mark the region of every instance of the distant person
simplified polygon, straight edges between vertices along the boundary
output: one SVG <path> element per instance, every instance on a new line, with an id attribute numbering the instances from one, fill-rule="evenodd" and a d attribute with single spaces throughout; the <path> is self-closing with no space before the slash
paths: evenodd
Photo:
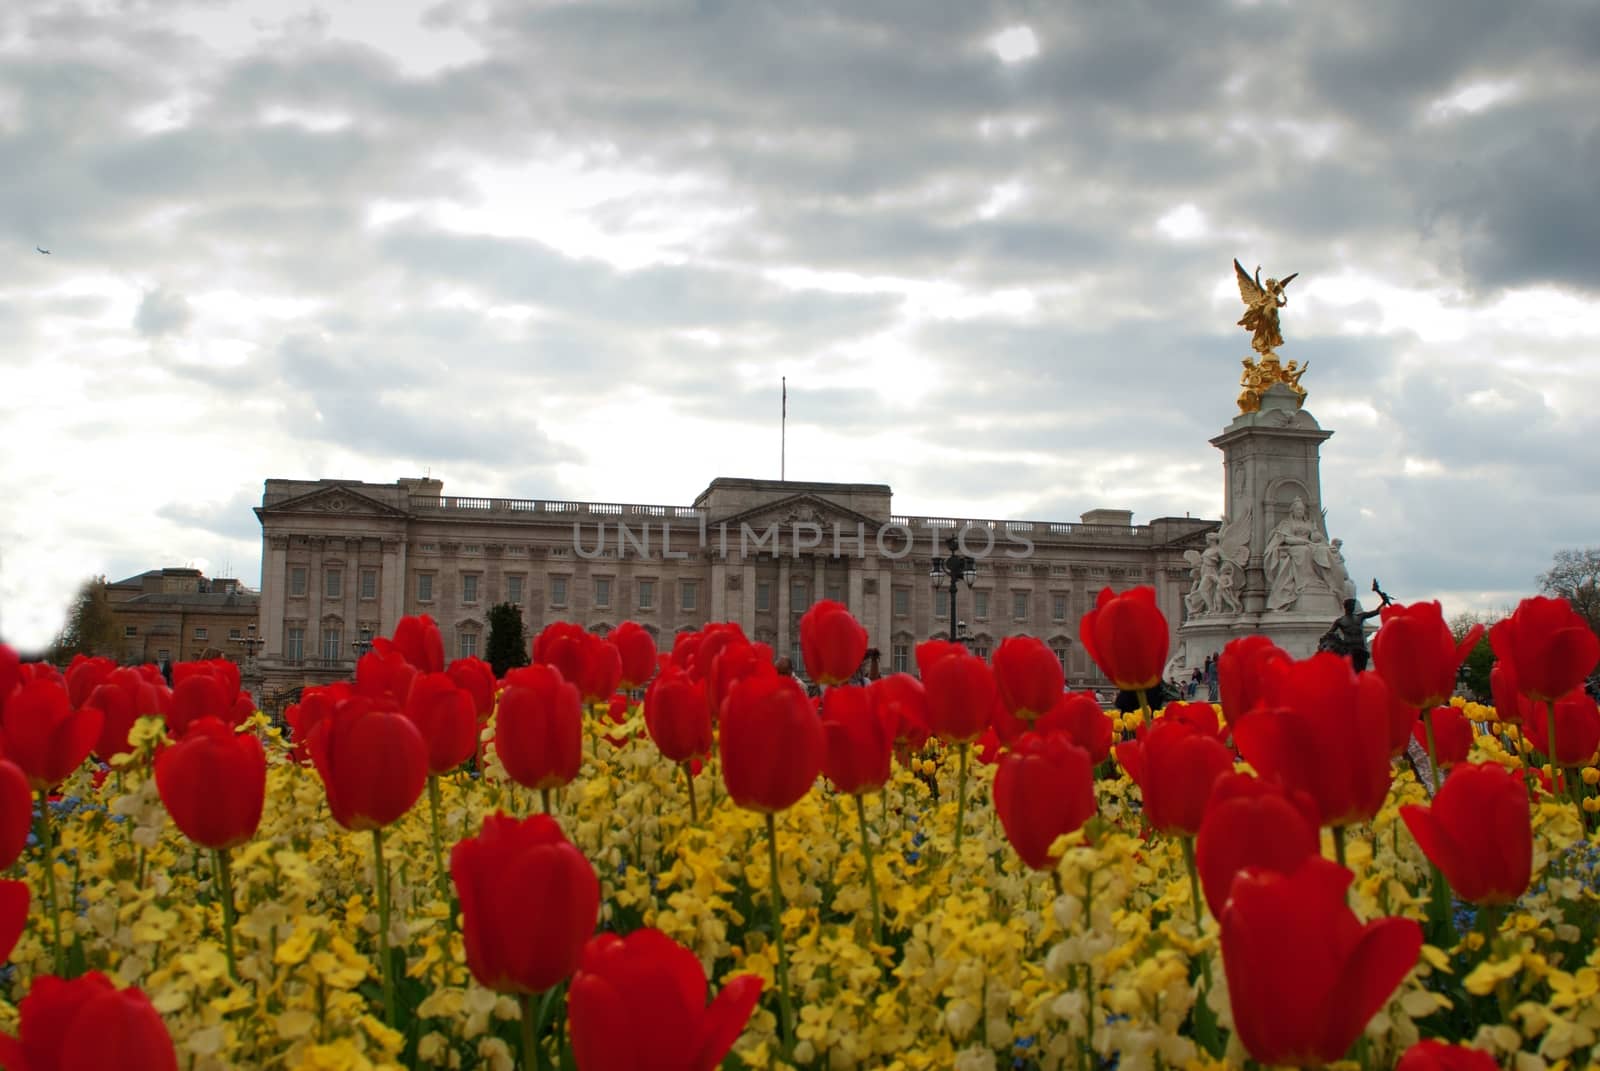
<path id="1" fill-rule="evenodd" d="M 1204 677 L 1207 690 L 1208 701 L 1215 703 L 1219 700 L 1218 662 L 1220 657 L 1214 653 L 1207 658 L 1205 666 Z"/>

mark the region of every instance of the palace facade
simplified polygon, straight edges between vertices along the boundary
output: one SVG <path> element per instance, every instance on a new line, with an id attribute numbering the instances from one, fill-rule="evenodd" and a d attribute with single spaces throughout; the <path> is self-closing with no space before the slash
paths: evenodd
<path id="1" fill-rule="evenodd" d="M 427 613 L 440 624 L 449 658 L 485 653 L 488 608 L 505 601 L 520 607 L 530 636 L 554 621 L 573 621 L 601 633 L 631 618 L 651 631 L 665 650 L 676 633 L 729 619 L 800 667 L 798 617 L 818 598 L 844 602 L 868 630 L 886 671 L 915 671 L 914 647 L 925 639 L 950 637 L 949 595 L 930 583 L 930 563 L 953 537 L 977 562 L 975 583 L 958 591 L 957 622 L 974 651 L 985 656 L 1007 635 L 1038 635 L 1054 649 L 1075 688 L 1106 684 L 1077 641 L 1078 623 L 1101 589 L 1151 584 L 1173 629 L 1182 621 L 1191 572 L 1183 551 L 1201 548 L 1218 521 L 1164 517 L 1136 526 L 1129 510 L 1093 510 L 1076 522 L 997 520 L 896 514 L 888 485 L 716 478 L 690 506 L 445 496 L 440 480 L 412 478 L 385 485 L 335 479 L 267 481 L 259 515 L 263 540 L 259 630 L 264 643 L 256 668 L 264 706 L 307 683 L 346 678 L 374 636 L 388 635 L 402 615 Z"/>

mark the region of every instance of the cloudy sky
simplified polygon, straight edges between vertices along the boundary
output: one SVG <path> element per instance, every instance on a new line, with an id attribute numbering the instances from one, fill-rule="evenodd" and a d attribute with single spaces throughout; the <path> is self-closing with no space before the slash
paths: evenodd
<path id="1" fill-rule="evenodd" d="M 1491 610 L 1528 593 L 1556 549 L 1600 543 L 1600 121 L 1600 7 L 1589 0 L 1374 0 L 1362 3 L 906 0 L 247 0 L 13 0 L 0 8 L 0 631 L 22 646 L 46 641 L 81 578 L 183 564 L 259 581 L 259 528 L 251 512 L 267 477 L 443 478 L 447 493 L 686 504 L 716 475 L 777 476 L 780 376 L 789 377 L 789 476 L 889 483 L 903 513 L 1070 520 L 1091 507 L 1133 508 L 1136 518 L 1221 512 L 1221 455 L 1206 442 L 1233 418 L 1239 360 L 1249 352 L 1230 260 L 1301 275 L 1291 287 L 1282 355 L 1310 361 L 1308 409 L 1337 434 L 1323 448 L 1324 503 L 1357 577 L 1376 575 L 1395 596 Z"/>

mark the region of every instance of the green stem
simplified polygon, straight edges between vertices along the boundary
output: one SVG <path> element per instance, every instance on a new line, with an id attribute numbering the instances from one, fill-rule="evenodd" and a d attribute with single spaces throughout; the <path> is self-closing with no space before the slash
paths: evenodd
<path id="1" fill-rule="evenodd" d="M 519 998 L 520 1006 L 520 1027 L 523 1071 L 533 1071 L 539 1063 L 539 1052 L 536 1040 L 535 1029 L 534 994 L 522 993 Z"/>
<path id="2" fill-rule="evenodd" d="M 1202 916 L 1202 899 L 1198 876 L 1194 838 L 1189 836 L 1181 836 L 1180 840 L 1190 884 L 1193 915 L 1197 936 L 1203 933 Z"/>
<path id="3" fill-rule="evenodd" d="M 1433 791 L 1433 795 L 1437 795 L 1440 785 L 1440 772 L 1437 760 L 1434 733 L 1430 710 L 1424 710 L 1421 715 L 1425 728 L 1427 748 L 1430 766 L 1430 773 Z"/>
<path id="4" fill-rule="evenodd" d="M 867 881 L 873 918 L 874 941 L 880 945 L 883 941 L 883 930 L 878 891 L 875 878 L 873 857 L 865 805 L 862 795 L 855 796 L 858 813 Z"/>
<path id="5" fill-rule="evenodd" d="M 691 762 L 686 761 L 680 764 L 685 777 L 691 815 L 691 821 L 695 826 L 699 824 L 697 799 Z"/>
<path id="6" fill-rule="evenodd" d="M 449 874 L 444 862 L 442 846 L 441 801 L 441 793 L 438 775 L 430 774 L 428 780 L 428 790 L 430 809 L 432 847 L 441 902 L 445 906 L 447 913 L 447 926 L 453 930 L 454 926 L 454 913 L 450 908 L 450 897 Z"/>
<path id="7" fill-rule="evenodd" d="M 372 829 L 380 923 L 379 940 L 386 1025 L 393 1029 L 396 1022 L 394 980 L 389 943 L 390 919 L 391 913 L 389 878 L 383 852 L 383 831 L 381 827 Z"/>
<path id="8" fill-rule="evenodd" d="M 777 833 L 775 815 L 769 812 L 766 816 L 768 853 L 771 881 L 771 900 L 773 931 L 773 939 L 777 946 L 780 1013 L 781 1041 L 786 1053 L 793 1042 L 793 1019 L 788 972 L 788 962 L 783 931 L 782 917 L 784 906 L 776 844 Z"/>
<path id="9" fill-rule="evenodd" d="M 65 977 L 65 951 L 62 940 L 55 867 L 56 851 L 50 816 L 48 791 L 41 788 L 38 793 L 40 813 L 39 821 L 41 846 L 43 855 L 44 871 L 43 877 L 46 906 L 51 918 L 54 941 L 54 954 L 55 974 L 59 977 Z"/>
<path id="10" fill-rule="evenodd" d="M 1058 898 L 1065 895 L 1064 889 L 1061 877 L 1058 869 L 1052 868 L 1050 874 L 1053 884 L 1055 894 Z"/>
<path id="11" fill-rule="evenodd" d="M 541 804 L 543 813 L 548 814 L 552 814 L 552 803 L 551 790 L 548 788 L 541 788 L 540 791 Z"/>
<path id="12" fill-rule="evenodd" d="M 970 745 L 965 742 L 959 745 L 958 784 L 958 806 L 955 836 L 955 854 L 958 865 L 964 829 L 964 823 L 967 777 L 968 777 L 968 756 Z"/>
<path id="13" fill-rule="evenodd" d="M 1343 826 L 1333 826 L 1332 830 L 1336 859 L 1339 865 L 1343 867 L 1347 866 L 1346 861 L 1345 834 Z"/>
<path id="14" fill-rule="evenodd" d="M 231 875 L 231 861 L 227 850 L 219 849 L 214 851 L 214 863 L 218 878 L 223 910 L 224 946 L 227 965 L 230 978 L 237 984 L 239 978 L 236 962 L 234 931 L 236 914 Z"/>

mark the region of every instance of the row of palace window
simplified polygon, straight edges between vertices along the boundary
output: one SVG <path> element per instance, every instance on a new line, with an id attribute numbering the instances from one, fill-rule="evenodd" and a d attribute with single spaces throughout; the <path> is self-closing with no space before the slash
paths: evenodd
<path id="1" fill-rule="evenodd" d="M 209 627 L 194 627 L 193 632 L 193 639 L 197 641 L 207 640 L 209 636 Z M 129 624 L 124 626 L 124 638 L 136 638 L 140 633 L 137 625 Z M 233 627 L 228 630 L 228 637 L 230 641 L 238 641 L 243 639 L 243 632 L 241 628 Z M 156 634 L 160 634 L 159 628 Z"/>
<path id="2" fill-rule="evenodd" d="M 478 603 L 485 593 L 482 573 L 461 573 L 460 578 L 460 602 L 468 604 Z M 525 575 L 509 574 L 501 577 L 503 601 L 521 606 L 525 596 Z M 593 607 L 605 609 L 613 606 L 613 578 L 595 577 L 590 580 Z M 550 607 L 561 608 L 569 604 L 569 577 L 556 575 L 548 577 Z M 635 580 L 634 589 L 637 610 L 655 610 L 656 580 Z M 331 568 L 323 570 L 323 597 L 330 599 L 343 598 L 344 569 Z M 358 573 L 359 597 L 365 601 L 378 597 L 378 570 L 363 568 Z M 698 609 L 698 582 L 682 579 L 678 584 L 680 610 L 692 612 Z M 302 597 L 307 594 L 308 570 L 306 566 L 289 567 L 289 596 Z M 435 572 L 416 573 L 416 597 L 419 602 L 432 602 L 435 597 Z M 1012 591 L 1012 619 L 1025 620 L 1031 618 L 1031 591 Z M 892 592 L 893 614 L 899 618 L 911 615 L 911 588 L 897 587 Z M 972 592 L 972 612 L 975 620 L 989 620 L 991 592 L 979 589 Z M 797 582 L 791 588 L 790 610 L 797 612 L 810 604 L 808 584 Z M 756 611 L 769 612 L 772 608 L 772 584 L 758 581 L 755 593 Z M 1051 620 L 1068 620 L 1068 594 L 1051 592 Z M 948 600 L 939 593 L 933 600 L 935 616 L 942 619 L 947 615 Z M 843 601 L 842 587 L 831 583 L 825 587 L 825 598 Z"/>
<path id="3" fill-rule="evenodd" d="M 1028 620 L 1031 615 L 1031 591 L 1013 591 L 1012 595 L 1012 618 L 1018 620 Z M 990 600 L 991 592 L 979 589 L 972 592 L 972 611 L 974 619 L 985 620 L 990 618 Z M 898 617 L 910 616 L 911 589 L 897 586 L 893 591 L 893 614 Z M 1064 593 L 1050 592 L 1051 619 L 1055 621 L 1066 621 L 1068 614 L 1068 596 Z M 942 592 L 936 592 L 934 599 L 935 616 L 942 619 L 948 615 L 948 596 Z"/>

